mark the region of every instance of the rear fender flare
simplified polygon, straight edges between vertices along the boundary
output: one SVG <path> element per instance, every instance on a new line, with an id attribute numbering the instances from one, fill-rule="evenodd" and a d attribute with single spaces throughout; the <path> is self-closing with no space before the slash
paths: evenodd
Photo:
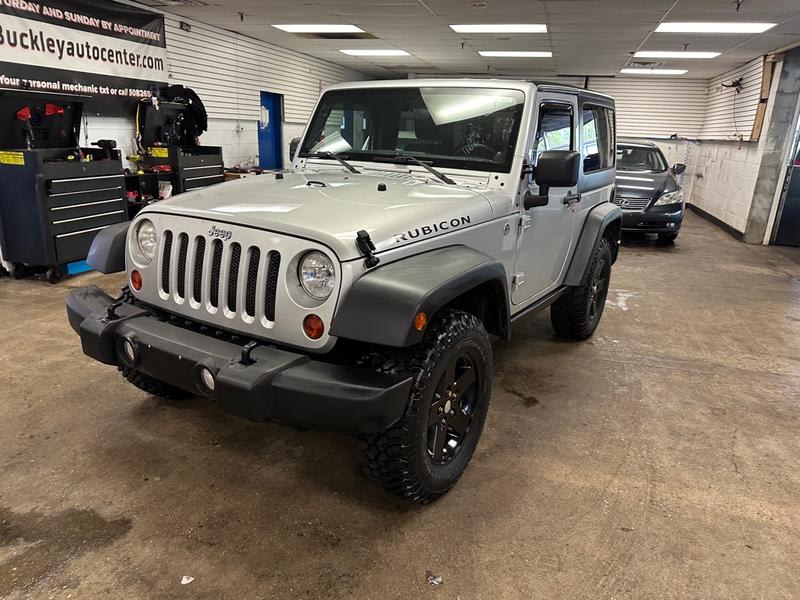
<path id="1" fill-rule="evenodd" d="M 564 286 L 582 286 L 588 277 L 591 258 L 596 247 L 604 236 L 608 237 L 612 247 L 612 261 L 616 260 L 620 243 L 622 216 L 622 210 L 611 202 L 604 202 L 591 209 L 586 218 L 577 244 L 564 280 Z"/>

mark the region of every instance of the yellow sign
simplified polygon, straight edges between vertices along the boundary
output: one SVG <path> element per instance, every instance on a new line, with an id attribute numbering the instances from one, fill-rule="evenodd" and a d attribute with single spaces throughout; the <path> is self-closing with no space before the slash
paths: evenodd
<path id="1" fill-rule="evenodd" d="M 168 148 L 156 147 L 150 147 L 149 150 L 150 155 L 155 158 L 168 158 Z"/>
<path id="2" fill-rule="evenodd" d="M 25 165 L 25 158 L 23 152 L 0 151 L 0 164 L 16 165 L 23 166 Z"/>

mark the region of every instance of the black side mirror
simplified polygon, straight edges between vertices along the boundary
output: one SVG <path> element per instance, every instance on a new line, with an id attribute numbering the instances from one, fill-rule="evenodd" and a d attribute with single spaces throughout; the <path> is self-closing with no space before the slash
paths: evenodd
<path id="1" fill-rule="evenodd" d="M 297 148 L 301 140 L 300 136 L 295 138 L 291 139 L 289 146 L 289 155 L 290 161 L 293 160 L 296 153 Z"/>
<path id="2" fill-rule="evenodd" d="M 529 191 L 524 195 L 523 205 L 525 210 L 535 207 L 548 205 L 549 199 L 549 187 L 571 187 L 577 184 L 581 160 L 580 152 L 572 151 L 545 151 L 540 154 L 534 172 L 534 179 L 539 187 L 539 194 L 533 194 Z"/>
<path id="3" fill-rule="evenodd" d="M 679 175 L 685 172 L 687 168 L 685 164 L 681 163 L 677 163 L 671 168 L 672 172 L 676 175 Z"/>
<path id="4" fill-rule="evenodd" d="M 539 155 L 535 171 L 535 182 L 541 187 L 571 187 L 577 184 L 581 160 L 580 152 L 572 151 L 555 150 L 543 152 Z"/>

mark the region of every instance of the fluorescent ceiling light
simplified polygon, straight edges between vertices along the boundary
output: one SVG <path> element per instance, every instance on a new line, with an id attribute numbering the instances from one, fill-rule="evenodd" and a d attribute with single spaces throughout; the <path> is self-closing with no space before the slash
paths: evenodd
<path id="1" fill-rule="evenodd" d="M 460 25 L 450 25 L 450 28 L 457 33 L 547 33 L 547 26 L 544 24 L 462 24 Z"/>
<path id="2" fill-rule="evenodd" d="M 290 33 L 363 33 L 362 29 L 354 25 L 346 24 L 276 24 L 271 26 Z"/>
<path id="3" fill-rule="evenodd" d="M 552 57 L 552 52 L 548 51 L 478 51 L 479 54 L 484 57 L 498 57 L 521 58 L 547 58 Z"/>
<path id="4" fill-rule="evenodd" d="M 666 22 L 661 24 L 656 28 L 655 32 L 680 33 L 762 33 L 776 26 L 776 23 L 740 22 Z"/>
<path id="5" fill-rule="evenodd" d="M 628 74 L 659 75 L 682 75 L 688 72 L 686 69 L 665 69 L 629 68 L 622 68 L 619 73 Z"/>
<path id="6" fill-rule="evenodd" d="M 697 59 L 710 59 L 718 57 L 721 53 L 717 52 L 687 51 L 638 51 L 633 55 L 637 58 L 674 58 Z"/>
<path id="7" fill-rule="evenodd" d="M 406 56 L 410 55 L 407 51 L 399 49 L 343 49 L 339 52 L 352 56 L 372 56 L 374 57 L 385 56 L 389 57 Z"/>

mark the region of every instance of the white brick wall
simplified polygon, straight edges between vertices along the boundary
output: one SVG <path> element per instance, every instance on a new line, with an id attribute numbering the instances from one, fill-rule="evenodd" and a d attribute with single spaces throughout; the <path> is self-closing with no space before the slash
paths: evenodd
<path id="1" fill-rule="evenodd" d="M 762 152 L 757 143 L 718 142 L 703 142 L 698 145 L 696 163 L 692 174 L 693 182 L 689 201 L 693 204 L 739 231 L 744 233 L 752 201 Z"/>

